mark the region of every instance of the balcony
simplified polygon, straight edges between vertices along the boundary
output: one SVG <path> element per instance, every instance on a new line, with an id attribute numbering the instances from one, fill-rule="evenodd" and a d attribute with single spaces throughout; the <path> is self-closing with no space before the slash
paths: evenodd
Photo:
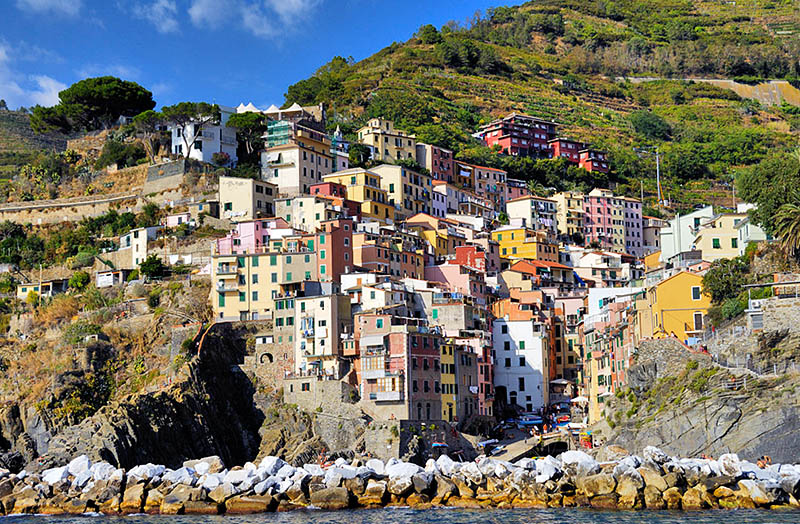
<path id="1" fill-rule="evenodd" d="M 220 293 L 238 292 L 238 286 L 234 284 L 228 283 L 219 282 L 215 289 Z"/>
<path id="2" fill-rule="evenodd" d="M 226 276 L 233 276 L 237 275 L 237 266 L 218 266 L 216 274 L 221 277 Z"/>
<path id="3" fill-rule="evenodd" d="M 386 377 L 389 373 L 385 370 L 366 370 L 361 372 L 364 379 L 377 379 Z"/>
<path id="4" fill-rule="evenodd" d="M 369 400 L 377 402 L 395 402 L 404 400 L 404 395 L 403 391 L 387 391 L 385 392 L 375 392 L 369 394 Z"/>

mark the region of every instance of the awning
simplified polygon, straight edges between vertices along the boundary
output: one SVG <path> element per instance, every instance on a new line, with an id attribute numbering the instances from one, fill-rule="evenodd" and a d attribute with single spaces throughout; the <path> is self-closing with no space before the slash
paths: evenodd
<path id="1" fill-rule="evenodd" d="M 359 343 L 360 347 L 364 348 L 369 347 L 379 346 L 384 347 L 384 339 L 385 335 L 370 335 L 368 336 L 364 336 L 360 338 Z"/>
<path id="2" fill-rule="evenodd" d="M 607 397 L 612 396 L 612 393 L 607 391 L 598 395 L 600 397 Z"/>
<path id="3" fill-rule="evenodd" d="M 562 378 L 561 379 L 557 379 L 553 380 L 550 381 L 551 384 L 562 385 L 566 385 L 570 382 Z"/>
<path id="4" fill-rule="evenodd" d="M 280 153 L 276 152 L 268 152 L 267 155 L 266 161 L 269 163 L 279 162 L 280 160 Z"/>
<path id="5" fill-rule="evenodd" d="M 583 403 L 588 402 L 589 399 L 587 397 L 583 396 L 579 396 L 574 398 L 569 402 L 574 403 Z"/>

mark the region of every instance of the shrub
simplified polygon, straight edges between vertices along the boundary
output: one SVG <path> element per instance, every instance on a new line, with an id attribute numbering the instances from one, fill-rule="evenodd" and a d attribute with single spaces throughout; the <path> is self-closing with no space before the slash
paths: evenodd
<path id="1" fill-rule="evenodd" d="M 80 344 L 87 336 L 100 334 L 102 329 L 100 325 L 92 323 L 86 320 L 78 320 L 67 327 L 64 331 L 64 341 L 69 344 L 73 345 Z"/>
<path id="2" fill-rule="evenodd" d="M 85 271 L 76 271 L 70 278 L 68 282 L 69 287 L 78 291 L 82 290 L 86 288 L 90 281 L 90 275 Z"/>

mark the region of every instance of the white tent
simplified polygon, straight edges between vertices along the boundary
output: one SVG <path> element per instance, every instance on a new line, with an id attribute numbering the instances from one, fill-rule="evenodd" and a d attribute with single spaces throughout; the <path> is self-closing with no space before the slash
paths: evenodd
<path id="1" fill-rule="evenodd" d="M 583 396 L 579 396 L 574 398 L 569 402 L 576 403 L 584 403 L 589 401 L 589 399 L 587 397 Z"/>

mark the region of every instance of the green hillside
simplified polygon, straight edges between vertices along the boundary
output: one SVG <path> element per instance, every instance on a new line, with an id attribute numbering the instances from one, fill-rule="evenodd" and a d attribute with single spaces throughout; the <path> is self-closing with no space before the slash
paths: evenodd
<path id="1" fill-rule="evenodd" d="M 460 24 L 452 22 L 439 29 L 425 25 L 406 43 L 396 43 L 359 62 L 336 57 L 310 77 L 287 88 L 286 103 L 325 103 L 330 107 L 331 124 L 351 133 L 370 117 L 380 116 L 394 120 L 399 128 L 416 133 L 420 140 L 455 149 L 459 157 L 507 168 L 513 176 L 534 180 L 547 188 L 587 187 L 596 184 L 621 184 L 622 190 L 638 196 L 642 180 L 648 196 L 654 195 L 654 161 L 635 156 L 633 146 L 658 146 L 663 154 L 665 189 L 682 208 L 709 200 L 731 203 L 726 184 L 738 168 L 755 164 L 772 151 L 796 148 L 800 117 L 796 107 L 764 107 L 721 88 L 680 80 L 686 77 L 732 78 L 749 83 L 780 77 L 796 85 L 800 70 L 800 16 L 792 1 L 750 1 L 745 9 L 724 1 L 629 0 L 597 2 L 541 0 L 517 7 L 497 8 Z M 562 124 L 561 134 L 589 141 L 610 152 L 615 170 L 611 181 L 584 180 L 554 164 L 503 158 L 477 146 L 470 136 L 480 124 L 513 110 L 552 119 Z M 638 83 L 617 80 L 622 76 L 658 77 L 666 80 Z"/>

